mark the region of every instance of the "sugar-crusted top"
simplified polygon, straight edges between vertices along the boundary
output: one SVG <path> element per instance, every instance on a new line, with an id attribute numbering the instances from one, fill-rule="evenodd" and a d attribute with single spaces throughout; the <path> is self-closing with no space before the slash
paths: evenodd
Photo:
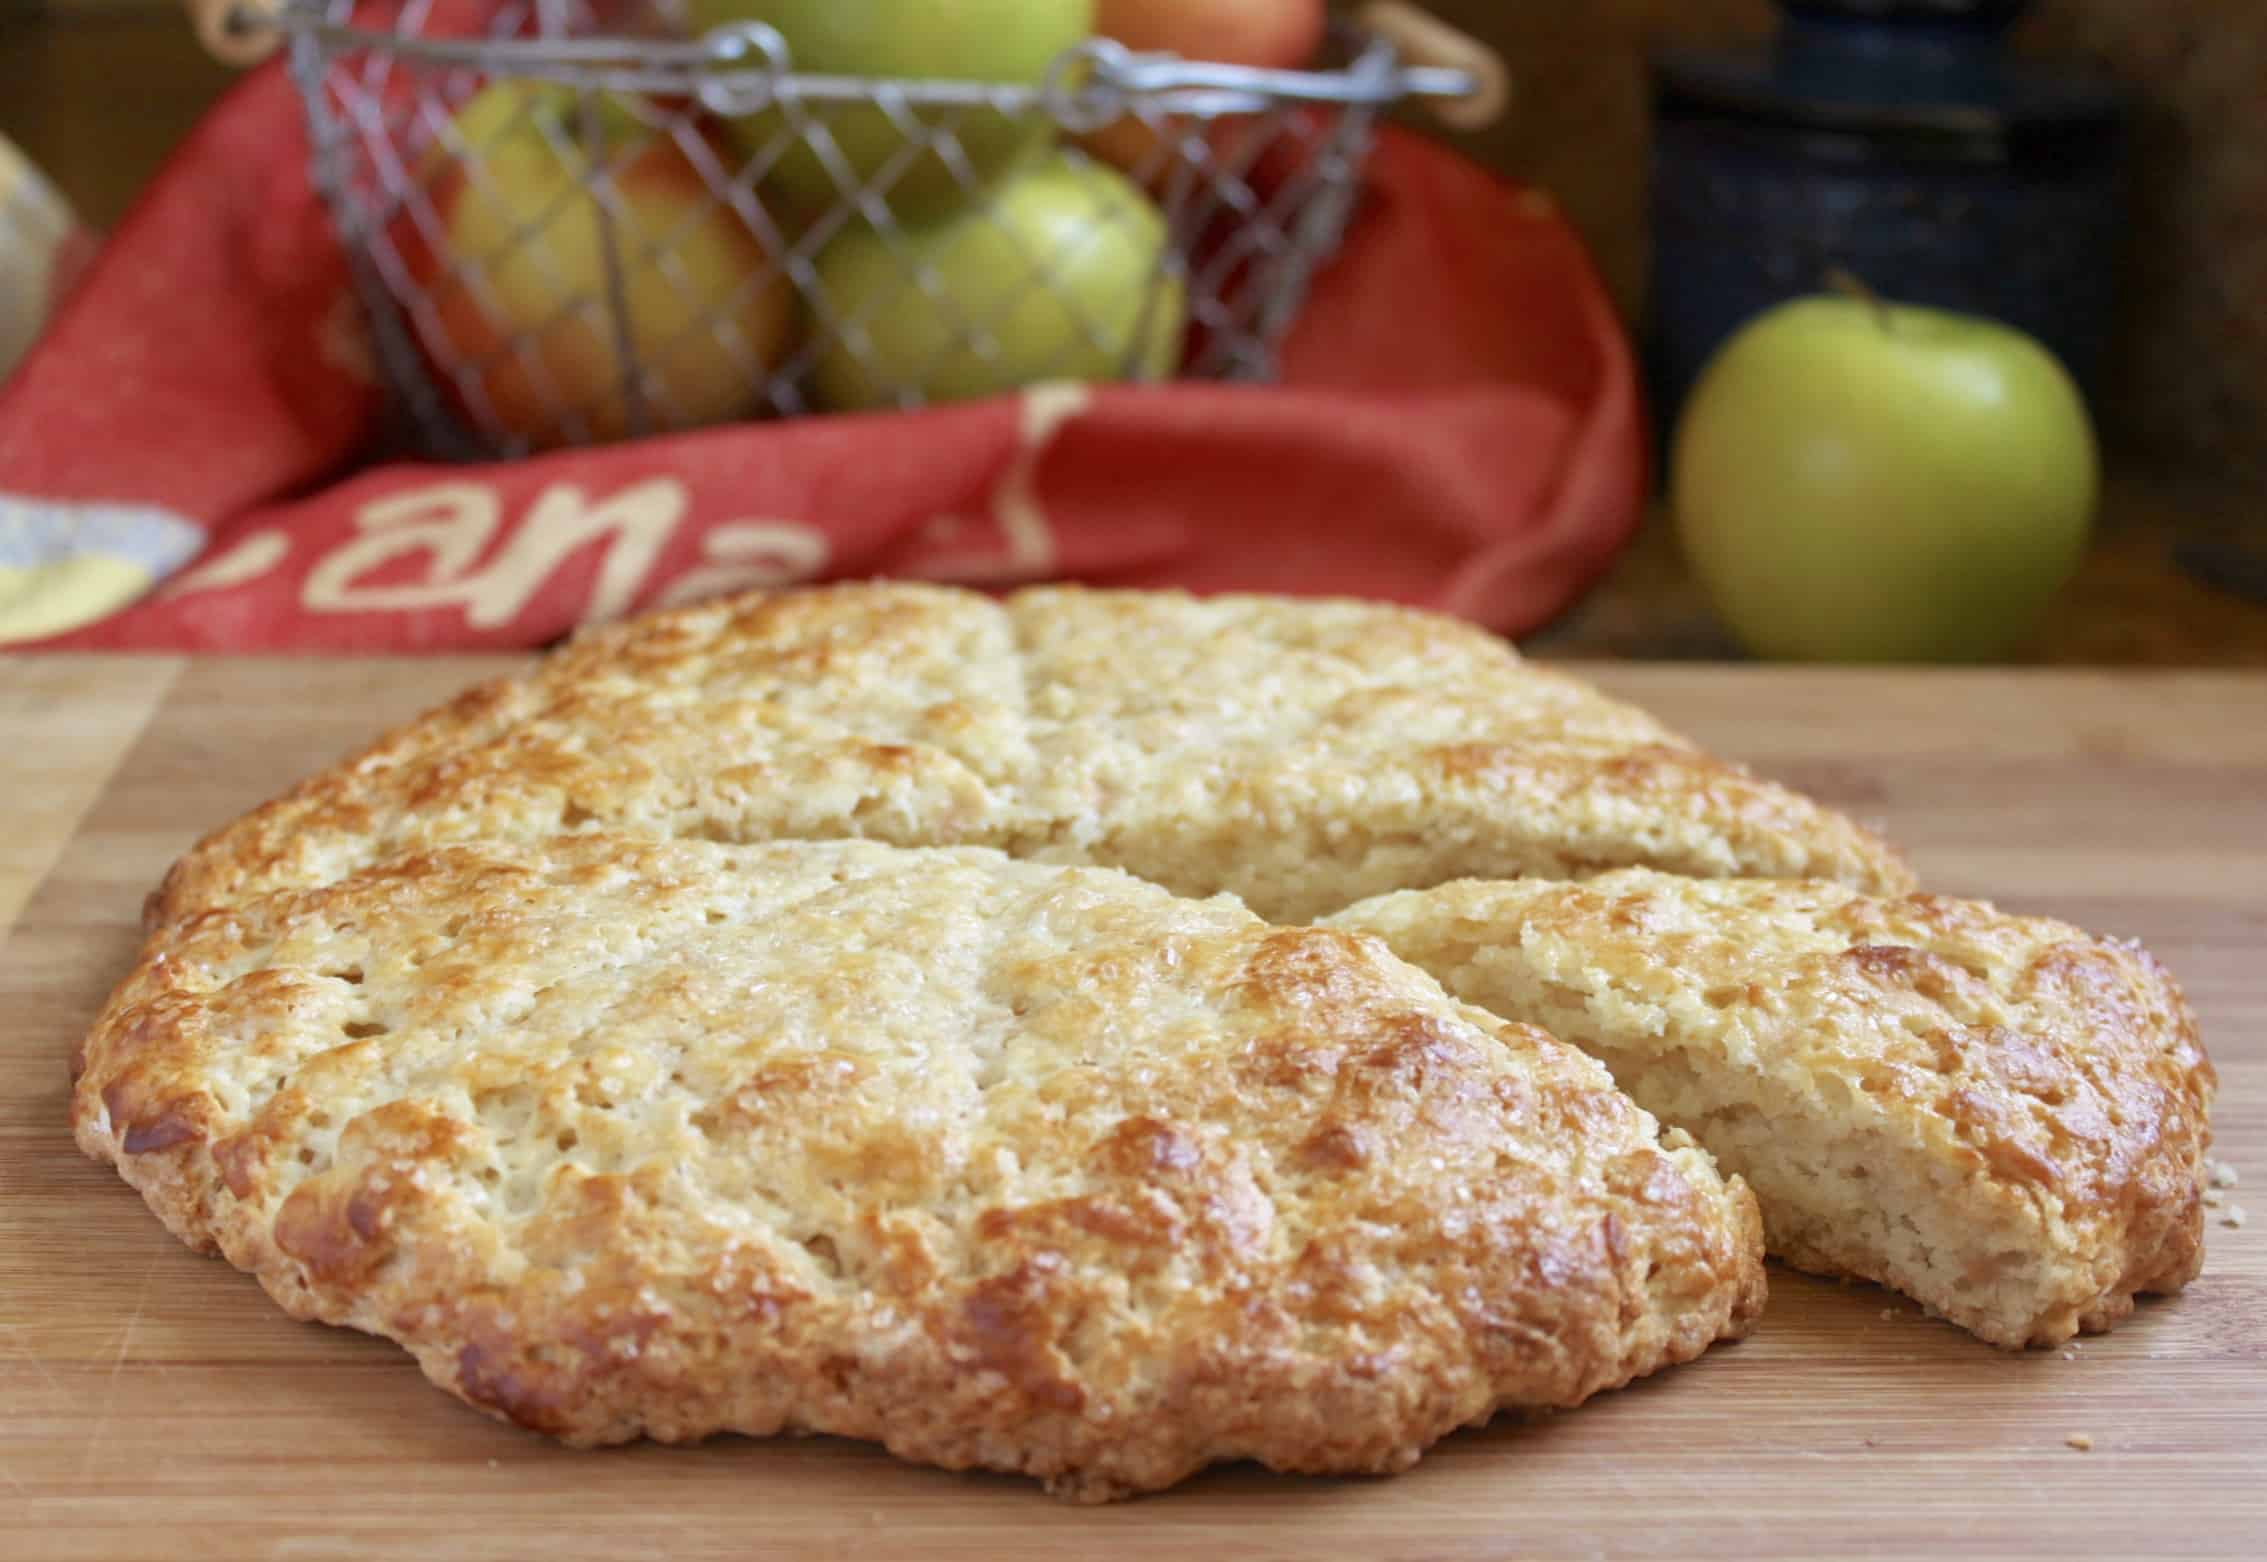
<path id="1" fill-rule="evenodd" d="M 325 883 L 395 851 L 472 838 L 534 839 L 579 829 L 739 841 L 860 837 L 911 845 L 989 845 L 1026 858 L 1122 867 L 1187 895 L 1236 891 L 1265 917 L 1304 921 L 1368 895 L 1468 874 L 1573 876 L 1627 863 L 1706 875 L 1824 876 L 1889 891 L 1909 887 L 1907 870 L 1877 839 L 1839 815 L 1701 752 L 1641 711 L 1526 661 L 1497 637 L 1453 620 L 1373 603 L 1047 588 L 995 599 L 944 587 L 882 583 L 752 595 L 635 620 L 588 634 L 521 677 L 480 686 L 207 839 L 179 863 L 150 907 L 153 923 L 271 889 Z"/>
<path id="2" fill-rule="evenodd" d="M 1580 883 L 1462 882 L 1384 896 L 1347 909 L 1329 925 L 1376 935 L 1462 996 L 1501 1012 L 1634 1054 L 1678 1056 L 1696 1073 L 1766 1083 L 1822 1121 L 1878 1131 L 1923 1153 L 1975 1187 L 2001 1190 L 2035 1214 L 2036 1238 L 2071 1275 L 2071 1293 L 2106 1318 L 2130 1306 L 2133 1291 L 2176 1288 L 2195 1274 L 2202 1256 L 2200 1198 L 2215 1076 L 2180 988 L 2147 950 L 2048 919 L 2008 915 L 1987 903 L 1925 894 L 1880 898 L 1835 883 L 1695 879 L 1624 869 Z M 2018 1319 L 2002 1343 L 2022 1343 L 2030 1324 Z"/>
<path id="3" fill-rule="evenodd" d="M 214 910 L 159 931 L 84 1043 L 72 1114 L 81 1146 L 116 1163 L 178 1234 L 251 1270 L 290 1311 L 399 1338 L 436 1380 L 478 1405 L 577 1442 L 803 1428 L 880 1438 L 908 1457 L 1027 1470 L 1087 1497 L 1166 1484 L 1209 1460 L 1251 1456 L 1285 1469 L 1397 1469 L 1434 1438 L 1503 1404 L 1564 1405 L 1745 1329 L 1761 1299 L 1760 1236 L 1748 1191 L 1617 1093 L 1602 1068 L 1543 1034 L 1461 1005 L 1374 940 L 1338 931 L 1270 928 L 1230 899 L 1184 900 L 1119 873 L 858 842 L 736 846 L 585 835 L 538 843 L 470 843 L 408 854 L 334 884 Z"/>

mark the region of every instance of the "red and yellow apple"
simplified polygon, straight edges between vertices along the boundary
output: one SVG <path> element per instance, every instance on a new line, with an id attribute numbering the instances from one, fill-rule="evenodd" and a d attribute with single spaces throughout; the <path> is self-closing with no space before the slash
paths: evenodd
<path id="1" fill-rule="evenodd" d="M 1320 47 L 1326 23 L 1324 0 L 1097 0 L 1096 31 L 1138 52 L 1165 52 L 1194 60 L 1271 69 L 1297 69 L 1310 63 Z M 1089 152 L 1136 176 L 1148 176 L 1165 163 L 1156 128 L 1138 117 L 1128 116 L 1078 138 Z"/>
<path id="2" fill-rule="evenodd" d="M 1169 52 L 1189 58 L 1270 68 L 1294 68 L 1307 62 L 1319 47 L 1325 24 L 1324 0 L 1097 0 L 1095 30 L 1139 52 Z"/>
<path id="3" fill-rule="evenodd" d="M 730 22 L 757 21 L 772 26 L 787 46 L 790 68 L 797 74 L 874 78 L 944 79 L 1018 85 L 1039 85 L 1060 56 L 1093 35 L 1094 0 L 682 0 L 685 23 L 701 34 Z M 732 133 L 744 156 L 755 157 L 776 146 L 781 152 L 764 176 L 766 186 L 803 208 L 821 209 L 843 198 L 842 176 L 864 185 L 890 171 L 883 198 L 900 220 L 928 220 L 971 197 L 960 175 L 939 151 L 912 147 L 904 130 L 879 103 L 811 100 L 801 106 L 840 153 L 841 171 L 830 169 L 811 136 L 785 110 L 767 109 L 732 120 Z M 918 110 L 933 130 L 950 128 L 977 186 L 990 182 L 1049 135 L 1045 116 L 1011 116 L 981 108 Z"/>
<path id="4" fill-rule="evenodd" d="M 651 428 L 685 427 L 743 416 L 756 406 L 767 373 L 787 352 L 795 319 L 793 291 L 741 217 L 715 199 L 685 151 L 627 101 L 594 94 L 587 127 L 574 88 L 512 79 L 496 81 L 464 104 L 420 171 L 441 233 L 406 228 L 401 248 L 431 308 L 415 317 L 425 348 L 473 421 L 535 449 L 637 433 L 628 383 L 635 371 Z M 621 319 L 616 320 L 607 264 L 608 214 L 587 182 L 596 162 L 610 183 L 612 241 L 621 263 Z"/>
<path id="5" fill-rule="evenodd" d="M 1842 660 L 1968 660 L 1999 656 L 2020 640 L 2079 563 L 2099 486 L 2096 446 L 2080 393 L 2056 358 L 2025 334 L 1983 318 L 1849 297 L 1810 297 L 1769 310 L 1734 335 L 1705 370 L 1681 414 L 1670 465 L 1675 525 L 1687 558 L 1729 627 L 1753 652 L 1770 657 Z"/>
<path id="6" fill-rule="evenodd" d="M 1171 265 L 1166 224 L 1154 205 L 1122 175 L 1061 151 L 1023 167 L 994 188 L 987 205 L 888 238 L 862 226 L 844 231 L 821 256 L 818 273 L 831 312 L 842 328 L 815 365 L 815 385 L 823 404 L 838 411 L 883 407 L 911 398 L 934 402 L 980 397 L 1047 380 L 1153 379 L 1168 375 L 1178 361 L 1185 314 L 1185 287 Z"/>

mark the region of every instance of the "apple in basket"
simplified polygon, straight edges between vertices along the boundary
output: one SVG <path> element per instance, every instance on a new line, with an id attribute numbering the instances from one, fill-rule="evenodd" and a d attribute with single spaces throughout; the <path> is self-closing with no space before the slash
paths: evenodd
<path id="1" fill-rule="evenodd" d="M 1042 380 L 1155 379 L 1169 374 L 1178 362 L 1187 303 L 1163 216 L 1139 190 L 1113 169 L 1057 151 L 1026 166 L 996 186 L 986 201 L 936 223 L 886 232 L 854 225 L 827 246 L 818 268 L 829 336 L 815 367 L 815 385 L 822 403 L 839 411 L 891 406 L 914 394 L 930 402 L 997 394 Z"/>
<path id="2" fill-rule="evenodd" d="M 1297 69 L 1312 63 L 1320 48 L 1326 24 L 1325 0 L 1097 0 L 1096 31 L 1138 52 L 1164 52 L 1195 60 L 1270 69 Z M 1137 177 L 1150 177 L 1165 163 L 1156 127 L 1130 114 L 1079 139 L 1089 151 Z"/>
<path id="3" fill-rule="evenodd" d="M 1094 0 L 688 0 L 681 0 L 684 23 L 698 34 L 732 22 L 762 21 L 780 33 L 795 74 L 869 79 L 944 79 L 1019 85 L 1042 84 L 1058 57 L 1093 35 Z M 735 118 L 731 130 L 744 156 L 761 165 L 764 187 L 805 208 L 824 209 L 861 187 L 875 190 L 900 220 L 928 220 L 961 203 L 1044 140 L 1052 127 L 1044 116 L 1008 116 L 988 107 L 906 109 L 921 121 L 915 136 L 879 102 L 812 99 Z M 923 139 L 948 133 L 958 157 Z"/>
<path id="4" fill-rule="evenodd" d="M 1189 58 L 1274 68 L 1294 68 L 1308 61 L 1319 49 L 1325 25 L 1324 0 L 1097 0 L 1096 31 L 1136 50 L 1170 52 Z"/>
<path id="5" fill-rule="evenodd" d="M 715 199 L 688 149 L 714 133 L 676 110 L 542 82 L 504 78 L 466 101 L 420 164 L 420 181 L 439 230 L 404 220 L 401 248 L 428 306 L 410 311 L 423 345 L 473 424 L 536 449 L 637 433 L 628 386 L 635 373 L 648 428 L 677 428 L 731 419 L 755 409 L 767 374 L 789 347 L 795 319 L 793 290 L 739 214 Z M 610 294 L 609 241 L 622 271 L 619 317 Z"/>

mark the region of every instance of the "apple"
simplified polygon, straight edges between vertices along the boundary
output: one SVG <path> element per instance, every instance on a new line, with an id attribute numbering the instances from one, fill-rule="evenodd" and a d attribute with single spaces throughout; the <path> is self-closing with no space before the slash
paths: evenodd
<path id="1" fill-rule="evenodd" d="M 1324 0 L 1098 0 L 1095 30 L 1137 52 L 1165 52 L 1194 60 L 1271 69 L 1297 69 L 1310 63 L 1321 46 L 1326 20 Z M 1138 177 L 1150 177 L 1165 163 L 1156 127 L 1130 114 L 1079 138 L 1083 148 Z"/>
<path id="2" fill-rule="evenodd" d="M 432 310 L 416 317 L 424 345 L 473 418 L 535 448 L 635 433 L 608 286 L 605 239 L 574 88 L 505 78 L 476 93 L 452 119 L 454 137 L 435 144 L 421 171 L 442 230 L 437 243 L 417 229 L 405 230 L 401 249 Z M 794 292 L 739 216 L 716 200 L 684 149 L 625 102 L 603 94 L 590 100 L 599 156 L 614 190 L 614 239 L 624 270 L 624 312 L 631 357 L 643 370 L 648 417 L 656 429 L 723 421 L 753 410 L 767 374 L 787 352 L 795 325 Z"/>
<path id="3" fill-rule="evenodd" d="M 1151 202 L 1124 177 L 1101 165 L 1058 151 L 1029 165 L 996 186 L 985 206 L 889 237 L 862 226 L 845 229 L 823 252 L 817 269 L 827 302 L 850 340 L 831 340 L 815 366 L 815 385 L 824 404 L 842 411 L 895 405 L 908 395 L 942 402 L 991 395 L 1047 379 L 1163 378 L 1177 363 L 1185 314 L 1184 284 L 1171 268 L 1166 221 Z"/>
<path id="4" fill-rule="evenodd" d="M 1060 55 L 1092 36 L 1095 0 L 683 0 L 685 23 L 699 34 L 734 21 L 766 22 L 783 37 L 794 73 L 872 78 L 934 78 L 1009 84 L 1041 84 Z M 730 122 L 743 156 L 758 157 L 785 138 L 793 138 L 763 177 L 781 196 L 805 208 L 823 209 L 844 197 L 836 177 L 782 109 L 768 109 Z M 1009 117 L 987 108 L 924 111 L 927 124 L 952 130 L 978 184 L 989 183 L 1048 136 L 1052 127 L 1044 116 Z M 909 149 L 906 135 L 879 104 L 812 102 L 804 108 L 822 122 L 858 183 L 871 181 Z M 939 216 L 972 195 L 950 164 L 933 149 L 912 153 L 883 195 L 895 215 L 906 221 Z"/>
<path id="5" fill-rule="evenodd" d="M 1991 659 L 2018 643 L 2076 568 L 2085 547 L 2099 486 L 2096 443 L 2079 390 L 2054 356 L 2024 333 L 1990 320 L 1863 297 L 1815 296 L 1784 303 L 1748 323 L 1711 359 L 1684 408 L 1670 458 L 1674 523 L 1686 557 L 1733 633 L 1758 655 L 1856 661 Z"/>
<path id="6" fill-rule="evenodd" d="M 1097 0 L 1094 30 L 1138 52 L 1167 52 L 1198 60 L 1286 69 L 1304 65 L 1318 51 L 1325 26 L 1324 0 Z"/>

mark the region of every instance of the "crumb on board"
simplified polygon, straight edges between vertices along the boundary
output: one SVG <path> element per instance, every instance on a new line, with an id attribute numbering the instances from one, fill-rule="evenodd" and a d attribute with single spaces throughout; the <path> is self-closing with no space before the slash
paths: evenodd
<path id="1" fill-rule="evenodd" d="M 2229 1204 L 2221 1214 L 2220 1219 L 2223 1225 L 2230 1228 L 2240 1228 L 2245 1225 L 2247 1217 L 2243 1208 L 2239 1205 Z"/>
<path id="2" fill-rule="evenodd" d="M 2209 1210 L 2217 1210 L 2223 1207 L 2226 1202 L 2225 1195 L 2218 1191 L 2206 1191 L 2203 1195 L 2202 1200 L 2204 1207 Z"/>
<path id="3" fill-rule="evenodd" d="M 2077 1353 L 2074 1349 L 2066 1348 L 2061 1353 L 2062 1360 L 2073 1361 L 2078 1360 Z"/>
<path id="4" fill-rule="evenodd" d="M 1880 1316 L 1883 1321 L 1893 1321 L 1897 1315 L 1893 1308 L 1882 1308 Z"/>
<path id="5" fill-rule="evenodd" d="M 2082 1452 L 2090 1452 L 2094 1446 L 2094 1441 L 2089 1434 L 2082 1432 L 2074 1432 L 2066 1437 L 2065 1442 L 2070 1448 Z"/>
<path id="6" fill-rule="evenodd" d="M 2239 1177 L 2235 1167 L 2228 1162 L 2216 1160 L 2207 1160 L 2206 1164 L 2208 1184 L 2215 1189 L 2228 1189 L 2238 1185 Z"/>

